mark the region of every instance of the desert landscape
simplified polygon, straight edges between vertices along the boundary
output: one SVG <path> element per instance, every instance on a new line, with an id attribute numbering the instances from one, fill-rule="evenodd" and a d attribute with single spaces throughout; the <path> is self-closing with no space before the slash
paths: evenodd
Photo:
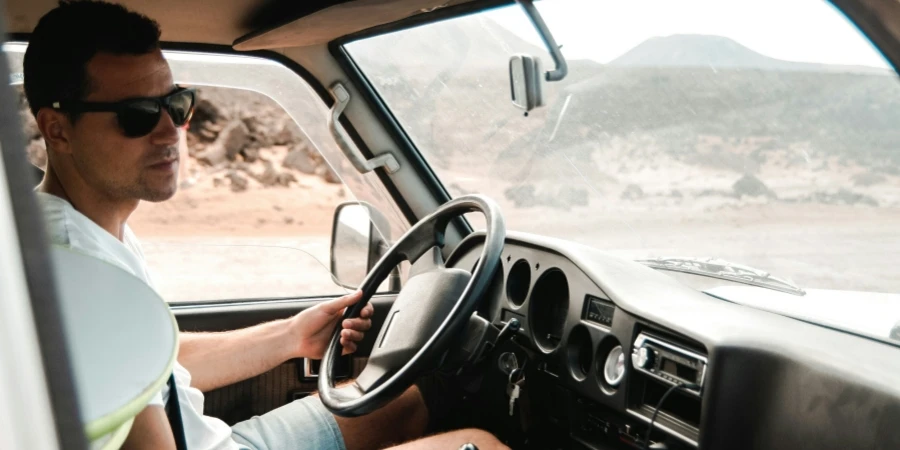
<path id="1" fill-rule="evenodd" d="M 663 256 L 713 256 L 760 268 L 805 287 L 898 293 L 900 286 L 896 265 L 900 249 L 900 84 L 895 74 L 869 68 L 815 65 L 770 59 L 719 36 L 678 36 L 651 39 L 608 65 L 574 59 L 567 80 L 547 85 L 546 106 L 525 116 L 509 103 L 505 64 L 510 52 L 547 54 L 491 23 L 461 24 L 454 21 L 427 30 L 466 38 L 440 41 L 464 55 L 457 60 L 412 60 L 404 55 L 418 54 L 435 36 L 407 39 L 382 53 L 376 39 L 349 48 L 451 194 L 484 193 L 500 203 L 509 229 L 561 237 L 632 258 Z M 346 292 L 333 283 L 327 269 L 332 216 L 336 204 L 353 198 L 293 121 L 270 99 L 252 92 L 203 87 L 198 92 L 200 102 L 183 141 L 179 191 L 171 201 L 142 205 L 128 222 L 141 238 L 158 289 L 167 301 L 285 297 Z M 24 108 L 31 161 L 42 165 L 42 143 Z M 485 26 L 495 41 L 480 39 Z"/>
<path id="2" fill-rule="evenodd" d="M 788 61 L 767 57 L 723 36 L 676 35 L 651 38 L 606 64 L 585 60 L 568 60 L 569 74 L 562 82 L 545 84 L 544 107 L 525 114 L 509 105 L 504 54 L 525 53 L 551 61 L 545 50 L 525 42 L 487 19 L 475 16 L 352 44 L 348 48 L 453 195 L 481 192 L 501 202 L 509 228 L 573 240 L 627 257 L 710 256 L 753 266 L 806 287 L 898 293 L 900 286 L 894 265 L 900 248 L 900 160 L 900 81 L 892 71 L 870 67 L 829 65 Z M 440 49 L 428 47 L 430 42 L 442 42 Z"/>

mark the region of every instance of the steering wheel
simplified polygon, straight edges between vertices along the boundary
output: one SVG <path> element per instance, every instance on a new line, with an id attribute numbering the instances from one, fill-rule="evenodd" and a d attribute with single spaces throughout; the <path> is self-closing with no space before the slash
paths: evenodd
<path id="1" fill-rule="evenodd" d="M 413 384 L 417 377 L 434 367 L 468 323 L 498 268 L 506 234 L 504 221 L 497 205 L 485 196 L 470 195 L 451 200 L 414 225 L 384 255 L 366 277 L 361 286 L 362 299 L 346 311 L 345 318 L 356 317 L 394 267 L 404 261 L 412 262 L 409 279 L 397 296 L 378 334 L 372 351 L 364 369 L 354 381 L 340 386 L 334 384 L 333 368 L 342 351 L 340 339 L 341 324 L 337 325 L 321 362 L 318 381 L 319 395 L 324 405 L 335 414 L 347 417 L 360 416 L 376 410 L 401 394 Z M 471 274 L 467 270 L 445 267 L 440 249 L 444 246 L 444 233 L 450 220 L 468 212 L 481 212 L 486 219 L 486 237 L 479 261 Z"/>

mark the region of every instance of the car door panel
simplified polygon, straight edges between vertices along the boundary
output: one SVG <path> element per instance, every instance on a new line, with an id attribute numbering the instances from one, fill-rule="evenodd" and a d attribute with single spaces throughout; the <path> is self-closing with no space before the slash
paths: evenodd
<path id="1" fill-rule="evenodd" d="M 317 378 L 304 375 L 304 359 L 292 359 L 261 375 L 205 393 L 204 413 L 221 419 L 230 425 L 270 411 L 316 391 Z M 218 332 L 239 329 L 275 320 L 287 318 L 330 298 L 305 298 L 284 300 L 266 300 L 208 304 L 173 304 L 171 308 L 182 332 Z M 374 305 L 373 327 L 358 347 L 358 351 L 347 361 L 349 376 L 354 377 L 360 373 L 374 344 L 375 338 L 395 298 L 395 293 L 374 296 L 370 301 Z"/>

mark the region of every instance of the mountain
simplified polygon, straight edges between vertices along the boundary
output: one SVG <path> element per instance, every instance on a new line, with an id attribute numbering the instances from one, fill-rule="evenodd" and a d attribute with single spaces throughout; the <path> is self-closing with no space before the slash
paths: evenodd
<path id="1" fill-rule="evenodd" d="M 558 171 L 547 163 L 563 155 L 582 155 L 572 164 L 590 164 L 591 154 L 613 155 L 613 149 L 650 161 L 663 156 L 691 165 L 712 163 L 743 174 L 789 153 L 791 161 L 830 158 L 874 168 L 900 164 L 900 126 L 900 85 L 894 72 L 875 68 L 791 62 L 768 57 L 722 36 L 680 35 L 649 39 L 606 65 L 587 60 L 569 60 L 569 75 L 561 82 L 545 83 L 545 105 L 526 116 L 510 104 L 507 63 L 509 56 L 520 51 L 541 56 L 547 69 L 552 63 L 545 50 L 526 41 L 486 18 L 471 15 L 468 20 L 447 22 L 384 37 L 380 44 L 365 41 L 350 44 L 350 51 L 417 146 L 425 150 L 430 163 L 438 167 L 460 167 L 489 153 L 492 173 L 513 179 L 527 176 L 519 170 Z"/>
<path id="2" fill-rule="evenodd" d="M 749 69 L 760 70 L 834 72 L 885 72 L 885 69 L 862 66 L 833 65 L 780 60 L 756 52 L 727 37 L 710 35 L 679 34 L 668 36 L 650 38 L 609 63 L 611 67 L 699 67 L 717 69 Z"/>

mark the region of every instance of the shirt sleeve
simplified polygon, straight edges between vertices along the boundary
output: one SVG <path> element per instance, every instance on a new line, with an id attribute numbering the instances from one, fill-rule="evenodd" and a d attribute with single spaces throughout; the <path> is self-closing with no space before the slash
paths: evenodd
<path id="1" fill-rule="evenodd" d="M 158 406 L 165 407 L 165 402 L 163 396 L 165 390 L 165 394 L 168 394 L 168 385 L 164 385 L 162 389 L 154 394 L 149 401 L 147 406 Z"/>

